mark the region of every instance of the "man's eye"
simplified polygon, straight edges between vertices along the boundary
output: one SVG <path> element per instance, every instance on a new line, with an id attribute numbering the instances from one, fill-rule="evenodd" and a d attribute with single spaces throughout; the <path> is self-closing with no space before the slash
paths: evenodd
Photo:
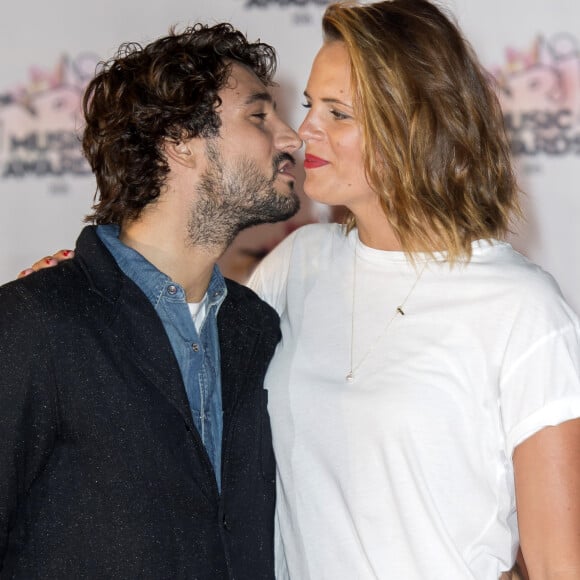
<path id="1" fill-rule="evenodd" d="M 251 115 L 253 116 L 251 117 L 256 117 L 262 120 L 263 120 L 267 117 L 267 113 L 256 113 Z"/>

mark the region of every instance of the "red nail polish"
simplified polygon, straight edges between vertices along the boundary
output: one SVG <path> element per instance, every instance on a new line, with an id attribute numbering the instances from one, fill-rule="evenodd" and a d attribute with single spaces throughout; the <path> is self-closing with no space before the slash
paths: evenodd
<path id="1" fill-rule="evenodd" d="M 63 254 L 66 258 L 70 253 L 70 250 L 65 250 L 64 252 L 63 250 Z"/>
<path id="2" fill-rule="evenodd" d="M 46 264 L 50 264 L 52 262 L 52 258 L 46 258 L 45 261 Z"/>

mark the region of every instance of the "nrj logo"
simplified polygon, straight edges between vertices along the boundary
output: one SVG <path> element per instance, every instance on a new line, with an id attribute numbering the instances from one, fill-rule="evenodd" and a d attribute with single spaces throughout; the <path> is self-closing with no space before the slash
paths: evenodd
<path id="1" fill-rule="evenodd" d="M 0 178 L 46 177 L 58 177 L 68 175 L 90 175 L 90 169 L 81 152 L 79 137 L 81 98 L 87 83 L 93 77 L 98 59 L 93 55 L 82 55 L 73 60 L 66 56 L 62 57 L 52 70 L 45 71 L 33 66 L 29 72 L 29 79 L 27 83 L 0 94 Z"/>
<path id="2" fill-rule="evenodd" d="M 510 137 L 513 153 L 518 156 L 536 156 L 541 154 L 553 156 L 580 155 L 580 50 L 578 40 L 567 34 L 560 34 L 549 39 L 539 36 L 526 51 L 519 51 L 509 47 L 506 51 L 506 64 L 504 68 L 492 71 L 497 81 L 506 125 Z"/>

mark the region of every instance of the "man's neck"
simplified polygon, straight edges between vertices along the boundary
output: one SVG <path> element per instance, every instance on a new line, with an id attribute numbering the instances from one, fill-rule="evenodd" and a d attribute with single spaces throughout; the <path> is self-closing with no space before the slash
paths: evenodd
<path id="1" fill-rule="evenodd" d="M 200 302 L 203 298 L 210 282 L 214 266 L 217 260 L 223 253 L 223 249 L 212 249 L 188 246 L 186 237 L 181 238 L 171 228 L 163 227 L 152 227 L 145 219 L 121 226 L 119 238 L 123 243 L 141 254 L 158 269 L 184 288 L 188 302 Z"/>

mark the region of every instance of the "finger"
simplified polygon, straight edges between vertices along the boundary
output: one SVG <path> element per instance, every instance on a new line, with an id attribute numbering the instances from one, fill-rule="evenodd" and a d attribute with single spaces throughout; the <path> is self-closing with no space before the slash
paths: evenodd
<path id="1" fill-rule="evenodd" d="M 19 273 L 17 277 L 17 279 L 19 279 L 25 277 L 34 272 L 35 271 L 31 268 L 27 268 Z"/>
<path id="2" fill-rule="evenodd" d="M 46 268 L 54 266 L 58 264 L 57 260 L 50 256 L 46 256 L 32 265 L 31 268 L 35 272 Z"/>
<path id="3" fill-rule="evenodd" d="M 18 274 L 17 278 L 22 278 L 34 272 L 57 265 L 60 262 L 70 259 L 74 256 L 74 251 L 67 249 L 63 249 L 50 256 L 46 256 L 36 262 L 29 268 L 22 271 Z"/>
<path id="4" fill-rule="evenodd" d="M 63 249 L 53 254 L 52 258 L 59 262 L 70 259 L 74 257 L 74 251 L 69 249 Z"/>

